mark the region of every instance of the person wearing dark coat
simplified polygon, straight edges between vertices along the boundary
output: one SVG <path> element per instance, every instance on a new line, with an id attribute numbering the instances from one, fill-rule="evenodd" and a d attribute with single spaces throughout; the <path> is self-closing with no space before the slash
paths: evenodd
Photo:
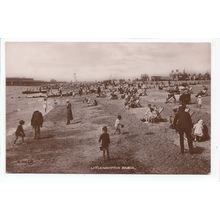
<path id="1" fill-rule="evenodd" d="M 39 111 L 34 111 L 32 116 L 31 123 L 31 124 L 34 129 L 35 134 L 34 135 L 34 139 L 36 139 L 40 138 L 40 128 L 42 127 L 43 123 L 43 116 L 41 112 Z"/>
<path id="2" fill-rule="evenodd" d="M 193 153 L 193 146 L 192 133 L 192 129 L 193 125 L 191 117 L 189 113 L 185 111 L 186 106 L 185 105 L 181 105 L 183 106 L 180 106 L 179 110 L 174 119 L 173 125 L 179 133 L 180 138 L 180 142 L 181 152 L 183 155 L 184 151 L 184 135 L 185 133 L 188 143 L 190 155 L 191 154 Z"/>
<path id="3" fill-rule="evenodd" d="M 184 91 L 184 93 L 180 95 L 179 100 L 180 104 L 181 104 L 185 105 L 190 104 L 191 100 L 191 94 L 186 91 Z"/>
<path id="4" fill-rule="evenodd" d="M 107 132 L 107 128 L 105 125 L 102 129 L 102 132 L 104 133 L 101 134 L 99 139 L 99 143 L 101 143 L 101 145 L 100 150 L 103 151 L 103 157 L 105 161 L 106 155 L 107 152 L 107 157 L 108 161 L 110 159 L 109 150 L 110 138 L 108 133 Z"/>
<path id="5" fill-rule="evenodd" d="M 101 93 L 101 89 L 99 85 L 98 87 L 97 92 L 98 93 L 98 97 L 100 97 Z"/>
<path id="6" fill-rule="evenodd" d="M 67 125 L 69 125 L 71 120 L 73 120 L 72 110 L 71 103 L 70 104 L 69 100 L 67 100 Z"/>

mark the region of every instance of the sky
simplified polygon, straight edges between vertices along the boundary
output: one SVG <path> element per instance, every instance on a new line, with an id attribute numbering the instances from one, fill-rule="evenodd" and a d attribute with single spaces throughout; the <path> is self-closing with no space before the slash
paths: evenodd
<path id="1" fill-rule="evenodd" d="M 75 43 L 69 42 L 6 42 L 6 77 L 29 77 L 38 80 L 50 80 L 52 79 L 66 81 L 75 80 L 74 73 L 76 74 L 76 79 L 80 81 L 110 79 L 111 78 L 133 78 L 138 77 L 142 74 L 157 75 L 168 75 L 174 69 L 179 69 L 181 72 L 184 68 L 188 72 L 203 73 L 207 71 L 211 71 L 211 43 L 145 43 L 141 42 L 123 43 L 107 43 L 103 42 L 96 43 L 92 42 L 88 43 L 82 42 Z"/>

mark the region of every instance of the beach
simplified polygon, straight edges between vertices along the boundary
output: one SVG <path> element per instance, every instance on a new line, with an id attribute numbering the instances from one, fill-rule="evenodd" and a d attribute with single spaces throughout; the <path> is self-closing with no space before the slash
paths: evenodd
<path id="1" fill-rule="evenodd" d="M 199 143 L 195 143 L 194 147 L 199 149 L 198 153 L 192 155 L 188 153 L 181 155 L 178 143 L 178 135 L 175 130 L 169 128 L 169 122 L 151 123 L 144 123 L 140 121 L 144 114 L 147 104 L 150 103 L 164 107 L 164 111 L 161 113 L 162 117 L 167 119 L 172 112 L 172 108 L 177 104 L 171 103 L 165 104 L 166 94 L 162 91 L 154 89 L 149 90 L 148 95 L 141 97 L 141 103 L 143 107 L 137 108 L 125 109 L 123 105 L 123 100 L 109 100 L 109 98 L 97 98 L 92 94 L 88 97 L 97 99 L 99 106 L 89 106 L 82 101 L 84 97 L 77 96 L 69 98 L 72 105 L 74 119 L 70 125 L 66 125 L 66 98 L 57 98 L 57 105 L 53 105 L 53 99 L 49 99 L 50 111 L 44 115 L 44 122 L 41 134 L 41 138 L 37 140 L 33 139 L 33 132 L 30 126 L 31 115 L 36 108 L 43 111 L 43 103 L 42 98 L 35 98 L 33 99 L 22 97 L 11 98 L 12 95 L 7 88 L 7 157 L 6 164 L 7 172 L 12 173 L 95 173 L 150 174 L 208 174 L 210 171 L 210 141 L 206 141 L 201 148 Z M 210 130 L 211 126 L 210 121 L 210 95 L 203 98 L 203 106 L 200 111 L 195 104 L 191 104 L 190 109 L 194 112 L 192 119 L 194 123 L 202 117 Z M 110 155 L 111 159 L 108 161 L 103 161 L 102 154 L 98 140 L 103 126 L 107 126 L 111 141 L 110 148 Z M 13 146 L 14 134 L 17 124 L 20 119 L 24 119 L 26 122 L 25 130 L 26 136 L 24 144 L 19 143 Z M 114 123 L 118 114 L 121 114 L 124 127 L 121 135 L 114 135 Z M 195 85 L 194 90 L 201 89 Z M 13 104 L 16 99 L 16 104 L 13 110 Z M 189 148 L 186 144 L 185 149 Z M 195 102 L 195 98 L 191 101 Z M 20 90 L 23 88 L 16 88 Z"/>

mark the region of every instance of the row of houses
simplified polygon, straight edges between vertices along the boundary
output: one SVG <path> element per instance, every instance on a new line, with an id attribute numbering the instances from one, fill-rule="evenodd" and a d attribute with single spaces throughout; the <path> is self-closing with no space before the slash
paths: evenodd
<path id="1" fill-rule="evenodd" d="M 146 81 L 170 81 L 168 80 L 174 81 L 178 81 L 197 80 L 210 80 L 211 78 L 211 76 L 209 72 L 201 73 L 186 73 L 184 69 L 183 72 L 177 71 L 179 70 L 173 71 L 173 69 L 169 75 L 154 75 L 150 76 L 147 74 L 142 74 L 141 76 L 141 80 Z"/>

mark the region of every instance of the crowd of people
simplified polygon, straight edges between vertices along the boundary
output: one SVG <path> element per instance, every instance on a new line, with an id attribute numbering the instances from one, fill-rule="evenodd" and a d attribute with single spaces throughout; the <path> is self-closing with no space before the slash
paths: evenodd
<path id="1" fill-rule="evenodd" d="M 85 103 L 89 106 L 98 106 L 97 98 L 108 97 L 111 99 L 119 99 L 123 100 L 125 111 L 131 108 L 139 108 L 141 107 L 146 108 L 145 114 L 141 121 L 148 123 L 153 123 L 163 121 L 161 114 L 164 109 L 164 107 L 149 103 L 146 107 L 141 104 L 141 96 L 147 96 L 150 91 L 150 88 L 155 88 L 161 90 L 163 90 L 165 86 L 163 83 L 152 85 L 143 81 L 119 80 L 109 80 L 105 81 L 92 83 L 78 83 L 78 84 L 69 86 L 69 90 L 72 92 L 73 96 L 77 95 L 82 98 L 83 103 Z M 186 106 L 191 103 L 192 87 L 188 86 L 180 86 L 176 85 L 172 87 L 170 81 L 167 90 L 168 94 L 165 103 L 169 103 L 173 99 L 174 103 L 179 102 L 179 107 L 172 110 L 174 115 L 169 117 L 170 127 L 176 129 L 179 133 L 180 139 L 181 153 L 184 153 L 184 134 L 188 140 L 189 152 L 193 154 L 193 141 L 204 141 L 209 139 L 208 129 L 203 120 L 201 118 L 197 123 L 193 124 L 189 110 Z M 109 150 L 110 138 L 105 125 L 102 130 L 103 132 L 99 139 L 101 146 L 100 148 L 103 152 L 103 158 L 110 158 Z M 41 112 L 35 111 L 32 116 L 31 123 L 35 131 L 34 138 L 40 138 L 40 129 L 43 124 L 43 116 Z M 24 142 L 25 133 L 23 127 L 25 121 L 20 120 L 15 134 L 16 138 L 14 142 L 15 145 L 20 136 Z M 69 125 L 73 119 L 72 107 L 70 100 L 66 100 L 66 111 L 67 119 L 66 124 Z M 124 126 L 121 122 L 122 116 L 118 115 L 114 125 L 115 129 L 114 134 L 121 134 L 121 131 Z M 202 96 L 206 95 L 208 90 L 205 85 L 202 90 L 196 95 L 198 108 L 201 109 L 202 105 Z M 45 113 L 47 112 L 47 98 L 44 98 L 43 105 Z M 62 97 L 63 87 L 59 87 L 60 96 Z M 178 101 L 175 95 L 179 94 L 179 99 Z"/>

